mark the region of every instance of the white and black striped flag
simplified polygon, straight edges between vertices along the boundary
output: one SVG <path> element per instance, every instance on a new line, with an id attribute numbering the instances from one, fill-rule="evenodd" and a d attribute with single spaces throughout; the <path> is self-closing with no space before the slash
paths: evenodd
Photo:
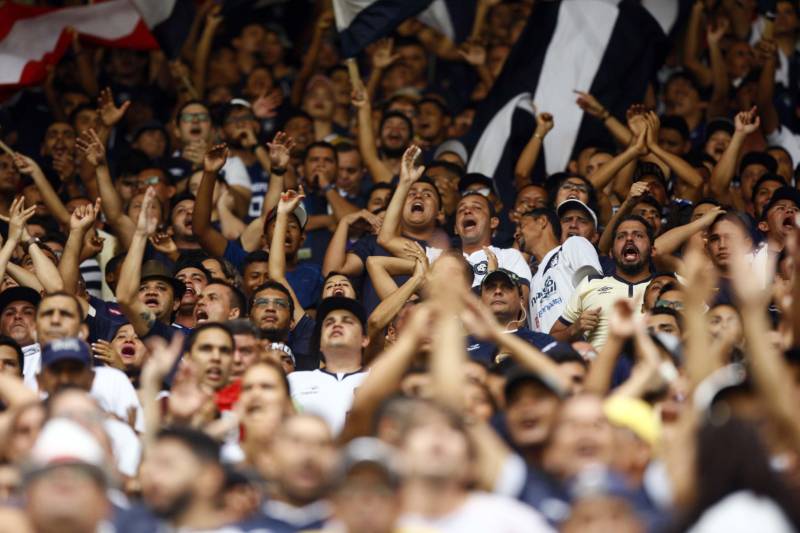
<path id="1" fill-rule="evenodd" d="M 539 111 L 554 114 L 555 128 L 546 136 L 539 164 L 550 174 L 565 170 L 574 149 L 590 139 L 603 138 L 607 135 L 599 121 L 586 117 L 576 104 L 574 90 L 589 91 L 613 114 L 621 117 L 631 104 L 642 100 L 648 82 L 652 80 L 666 49 L 666 37 L 681 17 L 683 0 L 656 0 L 640 2 L 632 0 L 546 0 L 536 2 L 525 30 L 510 53 L 502 71 L 489 94 L 479 107 L 471 131 L 463 140 L 470 156 L 468 169 L 494 178 L 496 189 L 506 203 L 513 200 L 513 171 L 516 160 L 532 134 L 535 123 L 531 103 L 535 102 Z M 657 11 L 651 12 L 647 4 L 656 5 Z"/>
<path id="2" fill-rule="evenodd" d="M 472 27 L 477 0 L 333 0 L 333 4 L 337 28 L 340 37 L 342 54 L 347 58 L 355 56 L 369 44 L 392 33 L 406 18 L 415 17 L 457 43 L 467 38 Z"/>

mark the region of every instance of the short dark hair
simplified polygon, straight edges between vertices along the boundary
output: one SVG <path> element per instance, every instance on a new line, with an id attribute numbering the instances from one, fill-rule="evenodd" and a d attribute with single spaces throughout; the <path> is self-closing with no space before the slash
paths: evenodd
<path id="1" fill-rule="evenodd" d="M 477 191 L 465 191 L 459 201 L 459 203 L 466 198 L 475 196 L 483 198 L 487 204 L 489 212 L 490 217 L 496 217 L 497 215 L 493 204 L 489 197 L 485 196 Z"/>
<path id="2" fill-rule="evenodd" d="M 19 369 L 19 375 L 22 376 L 24 367 L 24 357 L 23 352 L 21 348 L 17 342 L 12 338 L 8 336 L 4 335 L 0 335 L 0 346 L 7 346 L 11 348 L 16 352 Z"/>
<path id="3" fill-rule="evenodd" d="M 176 440 L 189 449 L 194 456 L 200 461 L 204 463 L 209 463 L 220 465 L 220 444 L 206 433 L 200 430 L 184 426 L 170 426 L 162 429 L 157 433 L 156 438 L 157 442 L 164 440 Z"/>
<path id="4" fill-rule="evenodd" d="M 465 173 L 464 169 L 458 165 L 454 163 L 448 161 L 440 160 L 436 160 L 426 167 L 425 173 L 428 174 L 432 169 L 437 168 L 442 168 L 456 175 L 460 179 L 464 177 Z"/>
<path id="5" fill-rule="evenodd" d="M 653 207 L 658 210 L 659 214 L 661 214 L 662 208 L 661 204 L 652 196 L 648 194 L 645 194 L 637 199 L 634 203 L 634 207 L 639 204 L 647 204 Z"/>
<path id="6" fill-rule="evenodd" d="M 670 307 L 664 306 L 656 306 L 651 309 L 650 314 L 651 316 L 664 315 L 672 316 L 675 320 L 680 330 L 683 331 L 683 317 L 680 312 Z M 665 286 L 672 286 L 671 289 L 676 285 L 671 283 L 670 283 Z"/>
<path id="7" fill-rule="evenodd" d="M 239 318 L 225 322 L 232 335 L 250 335 L 258 339 L 259 332 L 255 325 L 249 320 L 245 318 Z"/>
<path id="8" fill-rule="evenodd" d="M 174 119 L 176 124 L 180 124 L 180 117 L 184 110 L 189 106 L 194 104 L 198 104 L 204 106 L 209 113 L 209 120 L 211 120 L 210 113 L 210 108 L 208 104 L 204 101 L 199 99 L 193 99 L 186 102 L 178 108 Z"/>
<path id="9" fill-rule="evenodd" d="M 214 278 L 209 281 L 208 285 L 216 284 L 217 285 L 221 285 L 227 288 L 229 292 L 230 303 L 232 308 L 238 308 L 240 311 L 240 316 L 246 315 L 248 310 L 247 305 L 247 299 L 241 290 L 224 279 Z"/>
<path id="10" fill-rule="evenodd" d="M 257 294 L 266 290 L 274 290 L 283 293 L 287 298 L 289 302 L 289 307 L 290 315 L 294 316 L 294 301 L 288 288 L 281 283 L 273 280 L 270 280 L 254 288 L 249 304 L 251 310 L 253 308 L 255 299 Z"/>
<path id="11" fill-rule="evenodd" d="M 263 250 L 256 250 L 247 254 L 244 259 L 242 269 L 243 270 L 249 265 L 253 263 L 258 263 L 263 262 L 268 263 L 269 259 L 269 256 L 267 252 Z"/>
<path id="12" fill-rule="evenodd" d="M 628 214 L 620 218 L 614 226 L 612 236 L 615 237 L 621 225 L 626 222 L 631 221 L 635 221 L 641 223 L 645 228 L 652 247 L 654 240 L 654 231 L 651 225 L 641 216 L 632 214 Z"/>
<path id="13" fill-rule="evenodd" d="M 187 352 L 191 351 L 197 341 L 199 334 L 206 330 L 215 329 L 221 329 L 229 338 L 233 346 L 235 342 L 231 332 L 227 325 L 219 322 L 207 322 L 201 324 L 194 329 L 188 337 L 185 344 L 184 351 Z"/>
<path id="14" fill-rule="evenodd" d="M 782 187 L 788 185 L 782 176 L 774 173 L 768 172 L 761 176 L 757 181 L 754 186 L 752 190 L 751 198 L 751 202 L 754 200 L 758 190 L 763 183 L 769 182 L 773 182 L 780 183 Z"/>
<path id="15" fill-rule="evenodd" d="M 331 151 L 335 158 L 337 153 L 336 148 L 334 145 L 326 141 L 316 141 L 309 144 L 305 151 L 303 155 L 304 162 L 309 155 L 312 149 L 317 148 L 323 148 Z"/>
<path id="16" fill-rule="evenodd" d="M 531 217 L 535 218 L 544 217 L 546 218 L 557 240 L 560 241 L 562 234 L 562 229 L 560 221 L 555 211 L 550 208 L 541 207 L 539 208 L 535 208 L 522 214 L 523 217 Z"/>
<path id="17" fill-rule="evenodd" d="M 337 154 L 341 153 L 345 153 L 355 151 L 360 152 L 356 145 L 349 141 L 343 141 L 335 144 L 335 150 Z"/>

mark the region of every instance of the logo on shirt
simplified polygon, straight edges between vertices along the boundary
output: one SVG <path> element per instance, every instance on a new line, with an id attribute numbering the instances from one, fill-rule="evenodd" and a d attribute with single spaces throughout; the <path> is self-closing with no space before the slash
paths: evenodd
<path id="1" fill-rule="evenodd" d="M 603 286 L 599 288 L 598 287 L 597 292 L 601 295 L 608 294 L 613 291 L 613 287 L 611 286 Z"/>
<path id="2" fill-rule="evenodd" d="M 473 270 L 476 275 L 484 275 L 487 273 L 488 269 L 488 261 L 485 260 L 478 263 L 473 266 Z"/>

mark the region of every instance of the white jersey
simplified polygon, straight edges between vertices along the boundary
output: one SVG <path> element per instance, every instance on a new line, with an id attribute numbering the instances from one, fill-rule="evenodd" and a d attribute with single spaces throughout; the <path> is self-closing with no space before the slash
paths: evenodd
<path id="1" fill-rule="evenodd" d="M 136 414 L 134 426 L 137 431 L 143 432 L 145 428 L 143 410 L 136 391 L 125 373 L 112 367 L 100 366 L 93 368 L 94 376 L 90 393 L 92 397 L 96 399 L 101 408 L 126 423 L 131 412 Z"/>
<path id="2" fill-rule="evenodd" d="M 292 399 L 303 411 L 320 416 L 327 422 L 334 435 L 338 434 L 343 428 L 347 414 L 351 407 L 355 390 L 363 381 L 368 374 L 367 370 L 350 373 L 332 373 L 323 369 L 317 369 L 312 371 L 296 371 L 287 375 Z"/>
<path id="3" fill-rule="evenodd" d="M 553 249 L 544 256 L 532 281 L 530 293 L 530 314 L 531 330 L 547 333 L 562 314 L 564 307 L 578 284 L 588 275 L 603 275 L 597 252 L 592 244 L 585 237 L 575 236 L 569 238 L 561 245 Z"/>
<path id="4" fill-rule="evenodd" d="M 35 391 L 38 391 L 38 385 L 37 376 L 41 368 L 41 348 L 38 343 L 34 343 L 22 348 L 24 358 L 23 367 L 23 373 L 24 383 L 30 388 Z"/>
<path id="5" fill-rule="evenodd" d="M 530 268 L 525 260 L 524 256 L 517 250 L 512 248 L 500 248 L 493 246 L 487 247 L 497 256 L 498 267 L 515 273 L 525 285 L 530 285 L 532 276 Z M 474 276 L 472 286 L 474 287 L 479 286 L 488 272 L 488 260 L 483 248 L 470 254 L 463 253 L 464 258 L 472 265 Z M 443 250 L 436 248 L 427 247 L 426 250 L 426 256 L 431 263 L 437 259 L 441 254 Z"/>

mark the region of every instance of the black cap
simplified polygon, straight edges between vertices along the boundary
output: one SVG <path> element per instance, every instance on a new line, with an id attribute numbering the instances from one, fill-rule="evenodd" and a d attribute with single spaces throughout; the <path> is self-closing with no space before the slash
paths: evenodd
<path id="1" fill-rule="evenodd" d="M 477 184 L 481 185 L 482 188 L 487 188 L 491 191 L 493 188 L 493 180 L 484 174 L 476 173 L 469 173 L 459 180 L 458 186 L 459 192 L 463 193 L 469 186 Z"/>
<path id="2" fill-rule="evenodd" d="M 506 280 L 514 287 L 519 287 L 521 284 L 519 276 L 513 272 L 503 268 L 499 268 L 491 272 L 486 275 L 483 279 L 480 284 L 481 288 L 489 282 L 498 278 L 502 278 Z"/>
<path id="3" fill-rule="evenodd" d="M 766 217 L 767 213 L 773 208 L 778 201 L 783 200 L 790 200 L 798 207 L 800 207 L 800 191 L 792 187 L 786 186 L 776 189 L 762 213 L 762 217 Z"/>
<path id="4" fill-rule="evenodd" d="M 131 138 L 134 143 L 141 134 L 147 131 L 151 131 L 156 130 L 160 131 L 164 134 L 167 141 L 169 141 L 169 137 L 166 129 L 164 125 L 160 122 L 156 120 L 148 120 L 137 127 L 134 131 Z"/>
<path id="5" fill-rule="evenodd" d="M 37 308 L 41 300 L 41 295 L 32 288 L 20 286 L 14 286 L 6 289 L 0 293 L 0 313 L 10 304 L 15 301 L 25 301 L 30 303 Z"/>
<path id="6" fill-rule="evenodd" d="M 317 309 L 316 321 L 317 329 L 321 329 L 321 325 L 327 315 L 336 310 L 345 310 L 355 315 L 363 327 L 366 328 L 366 323 L 367 317 L 364 307 L 355 299 L 338 296 L 323 298 Z"/>
<path id="7" fill-rule="evenodd" d="M 157 260 L 148 260 L 142 264 L 140 281 L 143 282 L 152 279 L 156 279 L 164 281 L 168 283 L 173 287 L 175 300 L 181 299 L 186 289 L 185 284 L 181 281 L 175 278 L 173 272 L 163 263 Z"/>
<path id="8" fill-rule="evenodd" d="M 775 173 L 777 169 L 777 161 L 771 156 L 765 152 L 751 151 L 744 155 L 741 160 L 739 167 L 739 173 L 741 174 L 747 166 L 756 164 L 764 166 L 766 168 L 768 173 Z"/>
<path id="9" fill-rule="evenodd" d="M 517 388 L 526 383 L 531 383 L 539 386 L 545 389 L 561 399 L 565 393 L 557 386 L 553 383 L 549 382 L 540 375 L 529 370 L 518 366 L 513 366 L 508 370 L 506 382 L 504 386 L 504 395 L 507 402 Z"/>

